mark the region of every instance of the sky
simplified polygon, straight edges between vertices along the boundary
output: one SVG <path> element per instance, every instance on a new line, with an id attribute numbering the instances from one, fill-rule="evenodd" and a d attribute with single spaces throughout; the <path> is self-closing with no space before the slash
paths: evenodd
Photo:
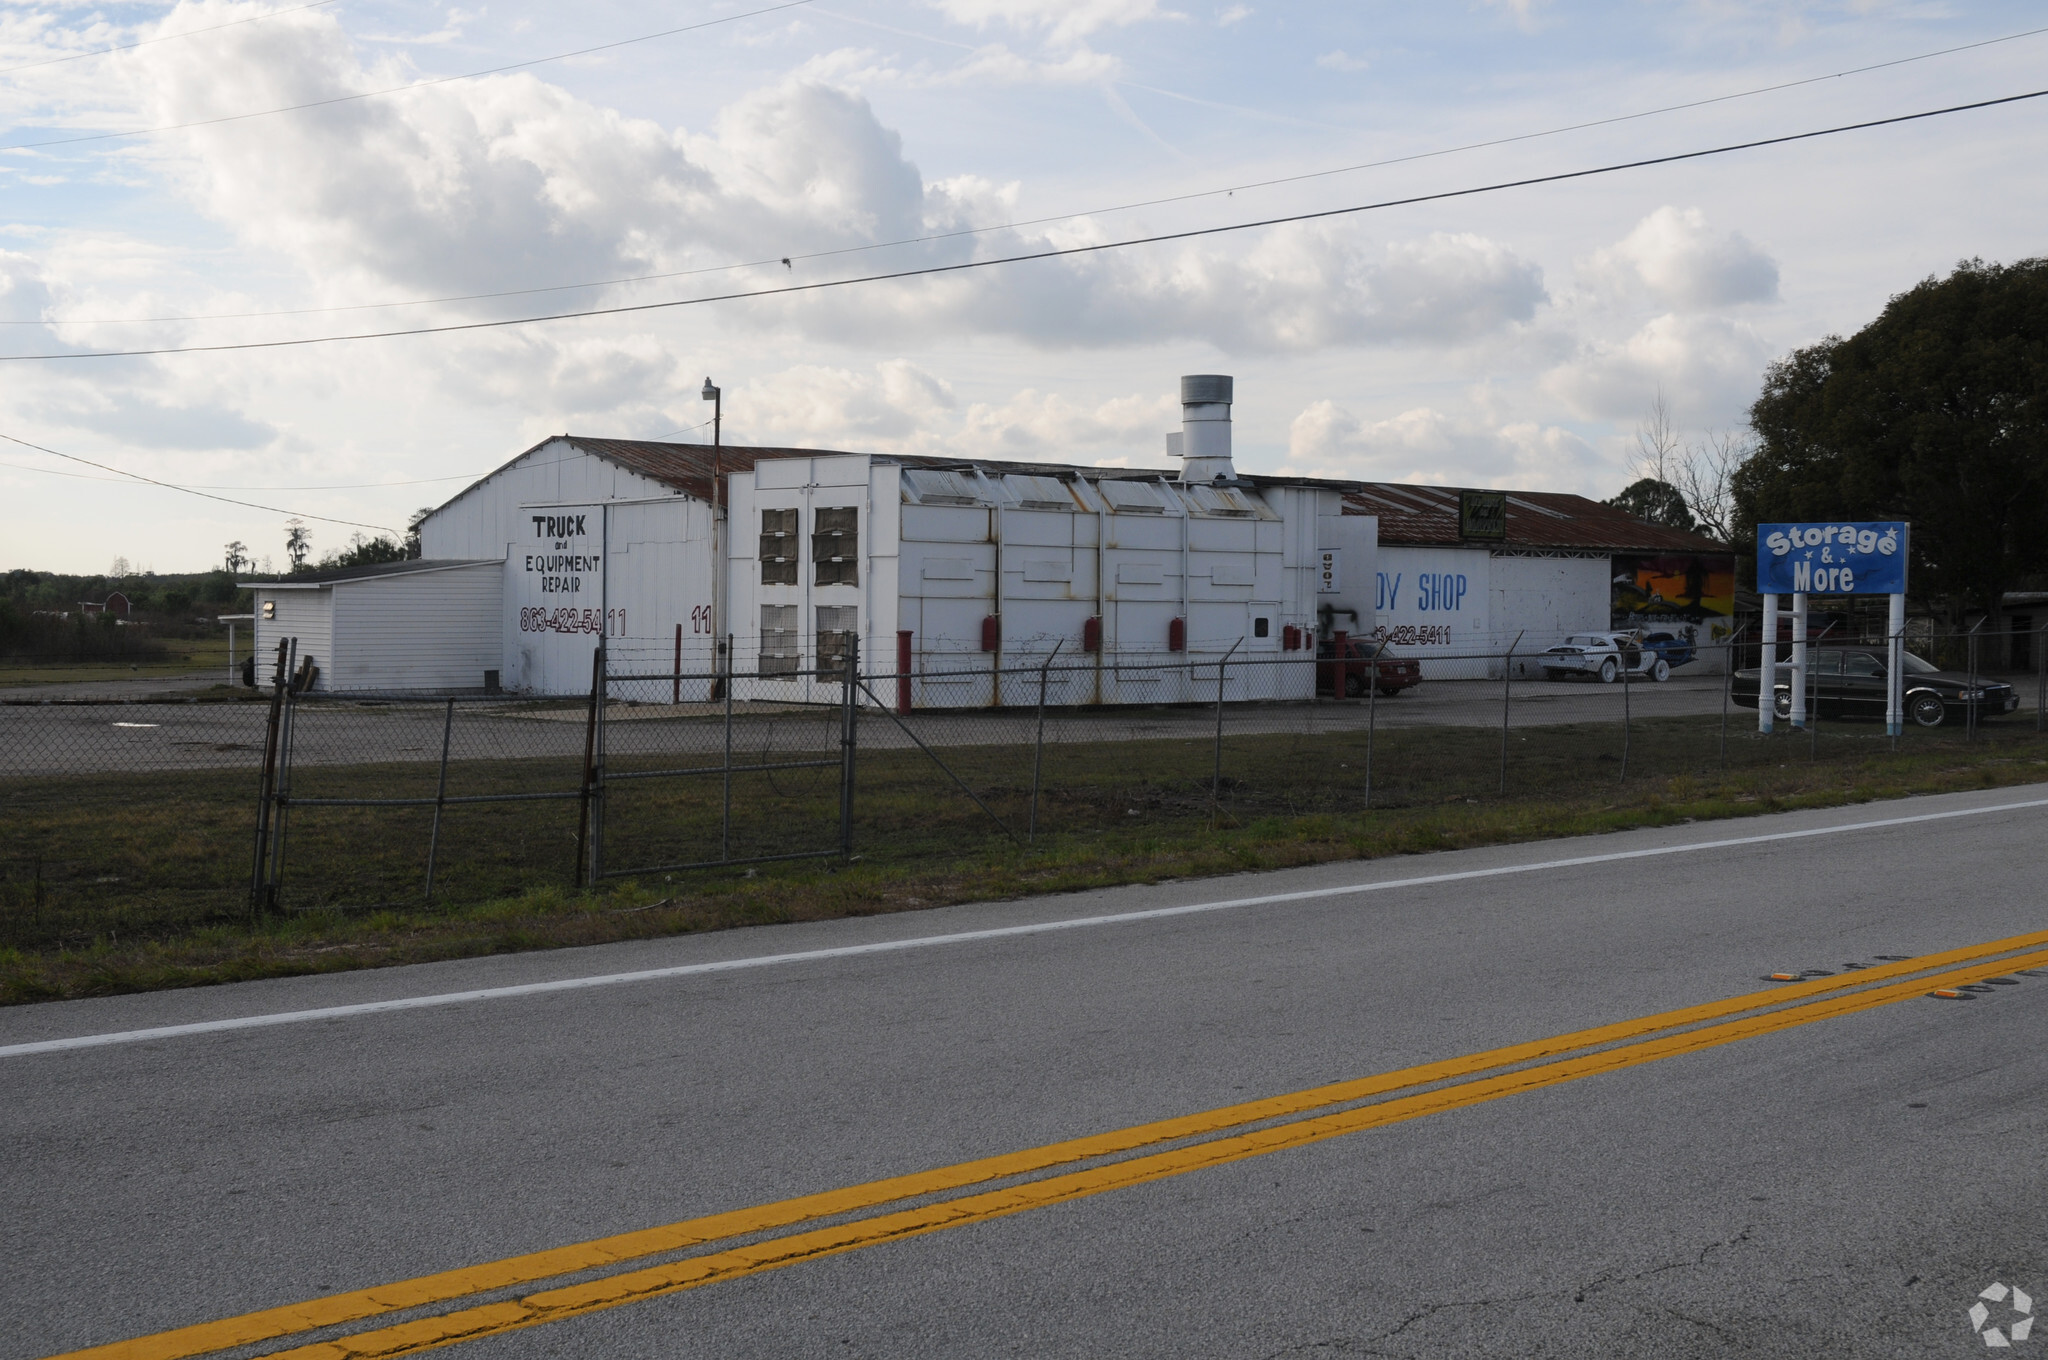
<path id="1" fill-rule="evenodd" d="M 722 386 L 726 442 L 1160 467 L 1181 373 L 1232 373 L 1240 470 L 1611 495 L 1629 480 L 1636 431 L 1659 398 L 1686 442 L 1740 431 L 1768 364 L 1799 346 L 1867 324 L 1893 295 L 1968 258 L 2009 261 L 2044 253 L 2048 98 L 1704 159 L 1123 248 L 794 293 L 418 335 L 213 351 L 202 348 L 455 325 L 699 299 L 1374 205 L 2048 89 L 2048 20 L 2039 4 L 1700 0 L 1247 3 L 1243 0 L 598 0 L 433 6 L 364 0 L 179 0 L 174 5 L 0 0 L 0 433 L 103 468 L 0 440 L 0 491 L 10 507 L 0 569 L 201 571 L 233 540 L 282 566 L 287 518 L 305 516 L 316 556 L 388 528 L 554 433 L 708 442 L 707 376 Z M 266 507 L 253 509 L 133 481 L 107 468 Z"/>

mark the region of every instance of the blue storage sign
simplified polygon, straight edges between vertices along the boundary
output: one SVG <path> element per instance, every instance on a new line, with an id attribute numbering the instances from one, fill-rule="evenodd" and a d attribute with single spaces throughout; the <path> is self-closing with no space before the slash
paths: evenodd
<path id="1" fill-rule="evenodd" d="M 1905 593 L 1909 524 L 1902 522 L 1839 522 L 1758 525 L 1757 580 L 1760 594 L 1881 595 Z"/>

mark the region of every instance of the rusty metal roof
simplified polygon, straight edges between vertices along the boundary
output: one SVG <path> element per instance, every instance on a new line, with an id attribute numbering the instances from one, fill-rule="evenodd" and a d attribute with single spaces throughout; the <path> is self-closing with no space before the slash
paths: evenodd
<path id="1" fill-rule="evenodd" d="M 1732 550 L 1700 533 L 1648 524 L 1606 504 L 1568 493 L 1508 491 L 1505 540 L 1501 548 L 1636 552 L 1726 553 Z M 806 457 L 861 456 L 844 450 L 728 445 L 714 451 L 711 445 L 599 438 L 563 434 L 547 438 L 509 462 L 508 467 L 557 440 L 709 502 L 716 456 L 726 473 L 750 471 L 761 460 Z M 1378 542 L 1389 545 L 1459 546 L 1469 542 L 1459 536 L 1459 488 L 1434 485 L 1354 482 L 1253 474 L 1243 479 L 1253 486 L 1310 485 L 1342 491 L 1346 513 L 1379 517 Z M 985 471 L 1040 476 L 1084 476 L 1091 480 L 1178 482 L 1178 470 L 1099 467 L 951 456 L 876 454 L 878 461 L 931 470 L 981 468 Z"/>
<path id="2" fill-rule="evenodd" d="M 1459 488 L 1416 484 L 1358 483 L 1344 493 L 1345 513 L 1378 517 L 1378 541 L 1385 546 L 1460 546 L 1657 553 L 1727 553 L 1732 549 L 1700 533 L 1645 523 L 1612 506 L 1569 493 L 1508 491 L 1505 542 L 1480 542 L 1463 539 L 1459 532 Z"/>

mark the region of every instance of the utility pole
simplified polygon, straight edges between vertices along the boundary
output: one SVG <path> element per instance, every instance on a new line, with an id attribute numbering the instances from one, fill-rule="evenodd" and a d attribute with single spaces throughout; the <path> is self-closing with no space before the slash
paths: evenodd
<path id="1" fill-rule="evenodd" d="M 722 390 L 706 376 L 700 397 L 714 404 L 714 466 L 711 501 L 711 540 L 713 551 L 711 622 L 710 632 L 714 650 L 711 698 L 718 699 L 728 682 L 726 671 L 728 658 L 725 654 L 724 584 L 725 566 L 724 535 L 721 531 L 722 489 Z"/>

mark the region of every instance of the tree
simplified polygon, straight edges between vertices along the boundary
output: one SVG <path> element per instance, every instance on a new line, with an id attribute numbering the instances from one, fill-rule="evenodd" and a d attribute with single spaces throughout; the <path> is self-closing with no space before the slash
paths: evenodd
<path id="1" fill-rule="evenodd" d="M 1671 483 L 1681 496 L 1698 529 L 1723 543 L 1735 540 L 1735 512 L 1732 476 L 1752 452 L 1753 441 L 1735 431 L 1712 431 L 1703 444 L 1688 444 L 1685 456 L 1674 465 Z"/>
<path id="2" fill-rule="evenodd" d="M 386 534 L 367 540 L 362 533 L 358 532 L 352 535 L 347 548 L 327 554 L 319 562 L 321 569 L 366 565 L 405 560 L 410 556 L 399 543 Z"/>
<path id="3" fill-rule="evenodd" d="M 1645 416 L 1635 429 L 1635 450 L 1628 462 L 1636 481 L 1608 503 L 1649 522 L 1700 531 L 1722 542 L 1732 542 L 1734 516 L 1730 481 L 1734 470 L 1748 456 L 1747 438 L 1735 432 L 1712 431 L 1701 444 L 1683 440 L 1660 387 L 1656 392 Z"/>
<path id="4" fill-rule="evenodd" d="M 422 557 L 421 528 L 426 519 L 434 513 L 435 507 L 421 507 L 408 519 L 404 541 L 405 554 L 408 558 L 417 559 Z"/>
<path id="5" fill-rule="evenodd" d="M 132 570 L 131 565 L 125 556 L 117 556 L 111 564 L 108 575 L 111 582 L 118 583 L 128 576 Z"/>
<path id="6" fill-rule="evenodd" d="M 1636 481 L 1605 503 L 1649 524 L 1689 530 L 1695 528 L 1695 521 L 1680 490 L 1668 482 L 1650 476 Z"/>
<path id="7" fill-rule="evenodd" d="M 287 521 L 286 552 L 292 564 L 291 569 L 294 573 L 302 570 L 311 548 L 310 535 L 302 520 L 295 517 Z"/>
<path id="8" fill-rule="evenodd" d="M 249 559 L 247 545 L 238 540 L 225 544 L 225 558 L 224 569 L 232 575 L 240 572 Z"/>
<path id="9" fill-rule="evenodd" d="M 1750 415 L 1758 445 L 1732 478 L 1738 529 L 1752 539 L 1758 522 L 1823 519 L 1900 519 L 1912 522 L 1912 580 L 1917 592 L 1941 599 L 1957 621 L 1972 606 L 1995 614 L 2011 584 L 2048 567 L 2048 357 L 2048 259 L 2031 259 L 2004 266 L 1964 260 L 1947 279 L 1930 278 L 1892 300 L 1875 320 L 1847 340 L 1833 335 L 1773 363 Z"/>

